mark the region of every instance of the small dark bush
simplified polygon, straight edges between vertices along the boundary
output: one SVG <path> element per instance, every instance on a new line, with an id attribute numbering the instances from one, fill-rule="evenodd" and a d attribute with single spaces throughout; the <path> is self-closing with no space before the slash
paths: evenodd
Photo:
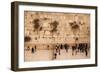
<path id="1" fill-rule="evenodd" d="M 25 42 L 29 42 L 31 39 L 31 37 L 27 36 L 25 36 L 24 39 Z"/>

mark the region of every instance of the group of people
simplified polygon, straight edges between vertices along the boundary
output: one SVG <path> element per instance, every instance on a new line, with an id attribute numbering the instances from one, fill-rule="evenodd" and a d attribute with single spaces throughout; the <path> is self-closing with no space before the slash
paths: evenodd
<path id="1" fill-rule="evenodd" d="M 72 54 L 73 56 L 75 52 L 76 55 L 79 51 L 81 53 L 85 53 L 85 54 L 87 57 L 90 46 L 89 43 L 78 43 L 80 44 L 76 44 L 72 46 Z"/>
<path id="2" fill-rule="evenodd" d="M 65 49 L 66 53 L 67 53 L 69 49 L 72 49 L 72 53 L 73 57 L 75 54 L 76 56 L 78 52 L 83 53 L 85 53 L 86 57 L 88 55 L 89 47 L 90 49 L 89 43 L 80 43 L 71 45 L 67 44 L 61 44 L 57 45 L 59 44 L 55 45 L 54 50 L 53 56 L 53 60 L 57 58 L 57 56 L 61 54 L 60 50 L 63 49 Z"/>
<path id="3" fill-rule="evenodd" d="M 66 52 L 67 53 L 69 49 L 73 51 L 71 52 L 72 54 L 72 56 L 77 55 L 79 53 L 85 53 L 85 56 L 88 56 L 88 52 L 90 47 L 89 43 L 79 43 L 75 44 L 77 43 L 73 44 L 69 44 L 65 43 L 67 44 L 56 44 L 52 46 L 53 48 L 52 47 L 53 51 L 53 60 L 57 58 L 58 55 L 61 55 L 61 51 L 63 48 Z M 28 46 L 26 50 L 27 51 L 31 51 L 32 55 L 33 54 L 36 52 L 37 48 L 36 44 L 34 47 L 30 47 Z M 47 50 L 49 50 L 50 46 L 51 45 L 47 45 Z"/>
<path id="4" fill-rule="evenodd" d="M 56 46 L 55 44 L 54 51 L 53 55 L 54 53 L 53 59 L 56 59 L 57 55 L 60 55 L 61 54 L 60 50 L 63 49 L 67 50 L 65 51 L 68 52 L 69 45 L 67 44 L 57 44 Z"/>

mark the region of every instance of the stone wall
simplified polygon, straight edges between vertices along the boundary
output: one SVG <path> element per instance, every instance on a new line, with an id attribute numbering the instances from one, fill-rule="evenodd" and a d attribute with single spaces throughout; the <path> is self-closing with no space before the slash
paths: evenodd
<path id="1" fill-rule="evenodd" d="M 74 42 L 81 43 L 79 42 L 85 43 L 89 43 L 90 41 L 90 16 L 89 14 L 85 14 L 71 13 L 62 13 L 52 12 L 54 13 L 50 12 L 38 12 L 30 11 L 26 11 L 24 12 L 25 18 L 24 17 L 25 22 L 24 20 L 25 26 L 25 36 L 28 36 L 32 39 L 29 41 L 24 43 L 27 45 L 38 44 L 47 44 L 51 43 L 49 44 L 58 43 L 76 43 Z M 55 27 L 56 29 L 56 31 L 52 32 L 51 33 L 52 29 Z M 37 20 L 36 22 L 39 26 L 35 26 L 35 23 L 34 24 L 35 20 Z M 78 40 L 76 42 L 75 39 L 77 36 Z M 55 24 L 52 24 L 56 21 L 58 23 Z M 78 28 L 75 26 L 76 24 L 78 27 Z M 76 29 L 71 28 L 73 27 Z M 57 24 L 57 26 L 55 26 L 56 24 Z M 35 29 L 34 26 L 36 27 Z M 52 26 L 54 25 L 54 27 Z"/>

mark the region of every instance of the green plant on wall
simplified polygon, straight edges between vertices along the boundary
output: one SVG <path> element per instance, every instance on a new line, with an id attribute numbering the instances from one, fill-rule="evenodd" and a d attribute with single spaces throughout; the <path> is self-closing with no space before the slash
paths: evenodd
<path id="1" fill-rule="evenodd" d="M 53 34 L 57 32 L 57 27 L 59 24 L 59 22 L 58 21 L 54 21 L 50 23 L 51 30 L 50 31 L 52 35 L 53 38 Z"/>
<path id="2" fill-rule="evenodd" d="M 80 27 L 76 21 L 71 22 L 69 23 L 74 36 L 75 41 L 78 41 L 79 38 L 77 37 L 79 30 L 80 32 Z"/>

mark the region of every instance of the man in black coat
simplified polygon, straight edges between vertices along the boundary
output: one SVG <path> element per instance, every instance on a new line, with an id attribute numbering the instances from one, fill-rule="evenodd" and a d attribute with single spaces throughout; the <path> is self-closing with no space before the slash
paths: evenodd
<path id="1" fill-rule="evenodd" d="M 34 48 L 32 46 L 31 52 L 34 53 Z"/>
<path id="2" fill-rule="evenodd" d="M 64 44 L 64 49 L 65 47 L 66 52 L 68 52 L 68 46 L 69 48 L 68 44 Z"/>

